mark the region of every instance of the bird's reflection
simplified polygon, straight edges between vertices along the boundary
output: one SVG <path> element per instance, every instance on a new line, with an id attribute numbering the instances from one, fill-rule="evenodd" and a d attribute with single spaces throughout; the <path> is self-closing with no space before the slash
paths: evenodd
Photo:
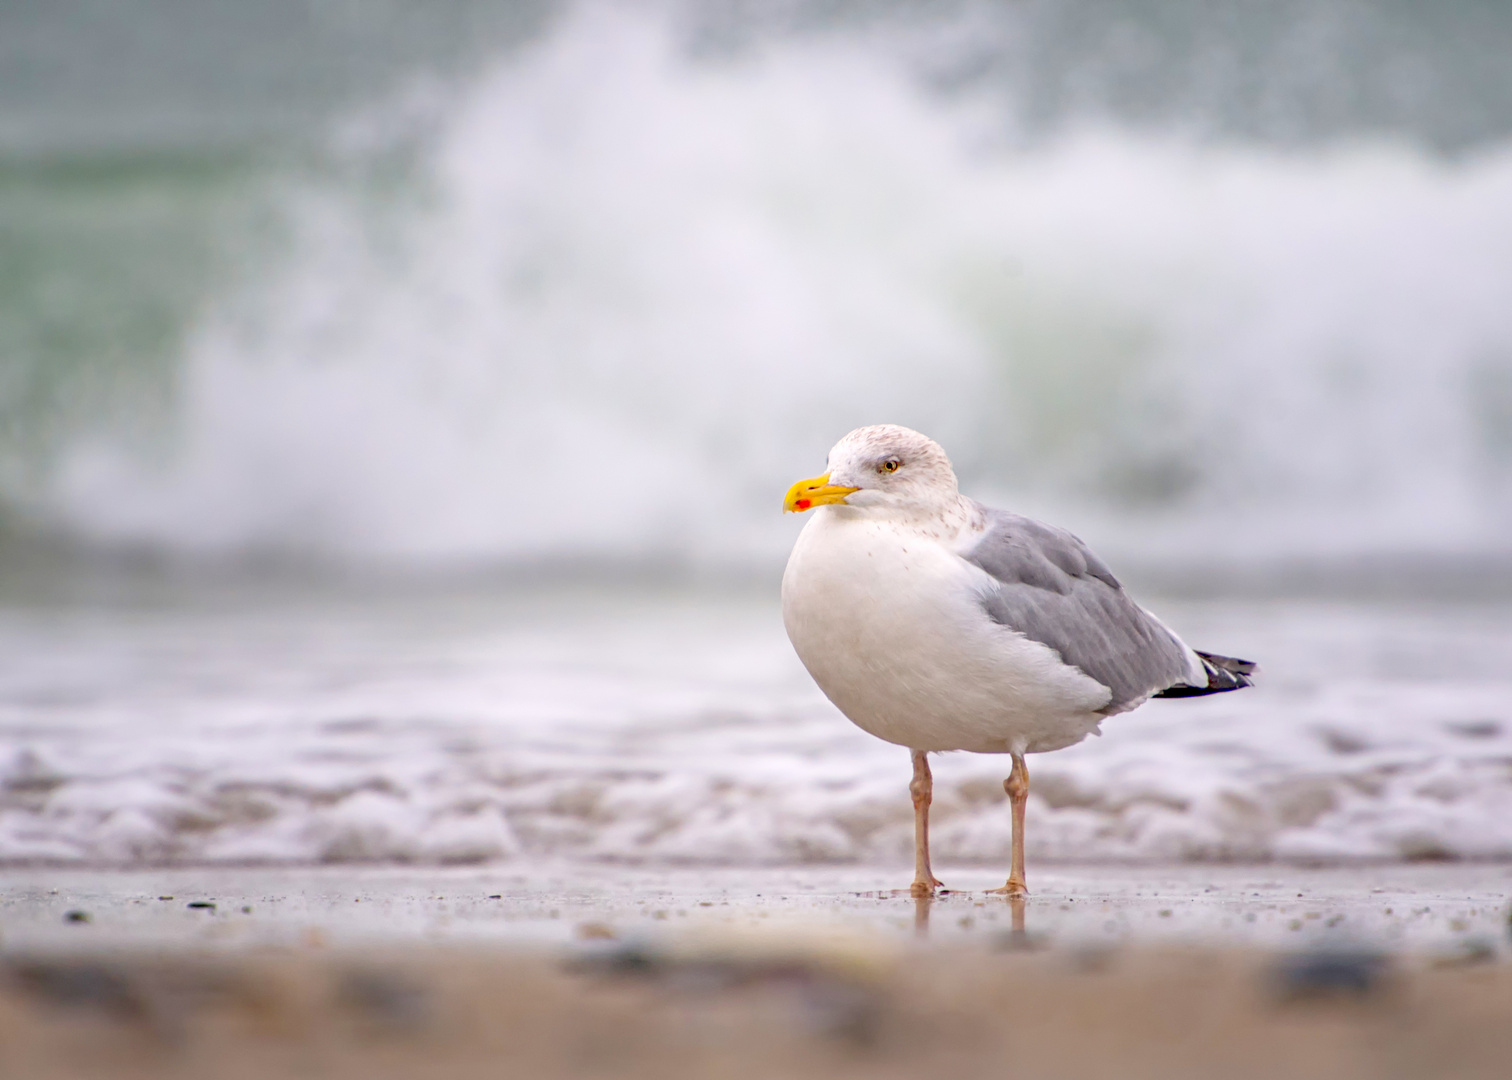
<path id="1" fill-rule="evenodd" d="M 914 925 L 916 937 L 927 937 L 929 933 L 930 917 L 931 909 L 936 899 L 931 895 L 914 897 L 915 912 Z"/>
<path id="2" fill-rule="evenodd" d="M 1009 943 L 1011 947 L 1019 948 L 1026 947 L 1028 943 L 1028 935 L 1026 929 L 1026 912 L 1027 902 L 1024 896 L 1012 896 L 1007 899 L 1011 912 L 1012 923 L 1009 939 Z"/>
<path id="3" fill-rule="evenodd" d="M 1028 948 L 1029 939 L 1026 927 L 1026 917 L 1027 901 L 1024 896 L 1013 896 L 1005 898 L 1010 909 L 1011 925 L 1007 942 L 1009 948 Z M 913 898 L 915 908 L 914 919 L 914 929 L 917 937 L 929 937 L 931 912 L 937 898 L 933 896 L 918 896 Z"/>

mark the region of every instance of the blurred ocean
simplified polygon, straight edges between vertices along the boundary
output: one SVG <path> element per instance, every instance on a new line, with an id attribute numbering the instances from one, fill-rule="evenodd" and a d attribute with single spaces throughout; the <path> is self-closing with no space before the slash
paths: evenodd
<path id="1" fill-rule="evenodd" d="M 906 757 L 852 730 L 811 687 L 784 643 L 771 594 L 796 524 L 778 513 L 781 493 L 853 425 L 889 420 L 921 428 L 947 445 L 969 493 L 1074 527 L 1196 645 L 1261 660 L 1264 688 L 1214 701 L 1158 703 L 1109 723 L 1104 739 L 1040 761 L 1031 840 L 1042 853 L 1161 858 L 1512 857 L 1512 65 L 1512 10 L 1495 4 L 1129 2 L 715 4 L 161 0 L 126 6 L 73 0 L 0 11 L 0 861 L 468 860 L 531 852 L 724 861 L 893 857 L 907 845 Z M 953 756 L 941 765 L 940 843 L 948 857 L 999 859 L 1007 842 L 998 761 Z"/>

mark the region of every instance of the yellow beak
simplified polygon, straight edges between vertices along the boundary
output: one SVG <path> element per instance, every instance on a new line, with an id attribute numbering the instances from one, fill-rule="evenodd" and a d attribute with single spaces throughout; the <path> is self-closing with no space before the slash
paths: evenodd
<path id="1" fill-rule="evenodd" d="M 848 495 L 860 489 L 853 487 L 829 485 L 830 473 L 815 478 L 802 480 L 793 485 L 788 491 L 784 503 L 784 511 L 789 512 L 802 512 L 821 505 L 843 503 Z"/>

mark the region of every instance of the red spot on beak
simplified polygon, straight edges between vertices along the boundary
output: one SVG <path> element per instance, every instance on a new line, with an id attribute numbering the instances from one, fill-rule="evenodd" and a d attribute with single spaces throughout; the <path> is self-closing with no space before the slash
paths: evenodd
<path id="1" fill-rule="evenodd" d="M 800 499 L 795 502 L 795 507 L 801 511 L 805 511 L 813 506 L 811 500 L 807 499 Z"/>

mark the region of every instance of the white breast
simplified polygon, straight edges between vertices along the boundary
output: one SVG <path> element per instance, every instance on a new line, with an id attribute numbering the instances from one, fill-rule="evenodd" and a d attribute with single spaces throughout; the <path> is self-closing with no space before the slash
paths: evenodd
<path id="1" fill-rule="evenodd" d="M 852 722 L 882 739 L 917 749 L 992 752 L 1051 750 L 1076 743 L 1098 727 L 1098 710 L 1109 701 L 1110 690 L 1061 660 L 1054 651 L 992 622 L 979 602 L 992 579 L 937 540 L 843 507 L 820 507 L 798 538 L 783 579 L 783 620 L 797 653 L 822 690 Z"/>

